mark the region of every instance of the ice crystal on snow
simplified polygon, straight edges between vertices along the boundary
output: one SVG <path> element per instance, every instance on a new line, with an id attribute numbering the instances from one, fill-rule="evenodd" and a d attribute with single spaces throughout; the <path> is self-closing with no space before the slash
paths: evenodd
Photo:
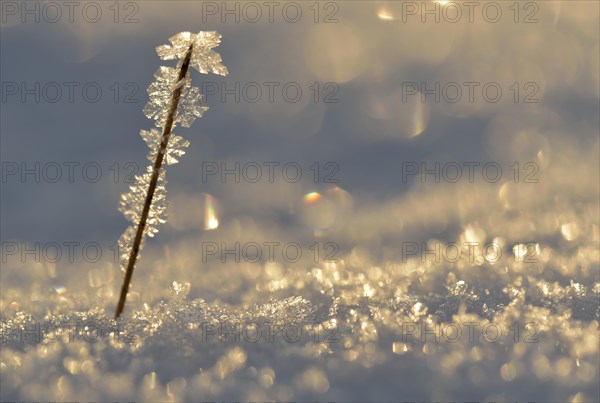
<path id="1" fill-rule="evenodd" d="M 169 286 L 169 290 L 173 299 L 177 301 L 181 301 L 181 300 L 185 299 L 189 292 L 191 286 L 189 282 L 183 283 L 181 283 L 174 281 L 170 287 Z"/>
<path id="2" fill-rule="evenodd" d="M 538 271 L 539 263 L 529 263 L 527 271 L 510 253 L 502 257 L 498 267 L 445 262 L 425 267 L 419 257 L 402 261 L 377 257 L 369 264 L 351 264 L 357 252 L 340 252 L 338 264 L 308 263 L 295 269 L 275 269 L 269 262 L 249 272 L 247 264 L 206 264 L 196 250 L 202 238 L 191 239 L 187 246 L 168 245 L 174 253 L 145 268 L 143 287 L 136 288 L 139 297 L 123 320 L 113 321 L 104 310 L 115 284 L 98 280 L 97 294 L 74 291 L 73 283 L 60 288 L 53 277 L 44 278 L 37 265 L 23 267 L 20 287 L 9 282 L 0 297 L 0 326 L 2 345 L 2 400 L 81 400 L 81 395 L 96 400 L 298 400 L 350 400 L 344 390 L 351 390 L 355 400 L 368 401 L 373 395 L 402 396 L 408 389 L 418 400 L 493 400 L 577 400 L 569 397 L 580 395 L 582 401 L 598 401 L 598 333 L 600 285 L 597 272 L 598 254 L 585 256 L 585 251 L 597 246 L 597 229 L 589 226 L 574 245 L 556 244 L 551 251 L 556 260 Z M 484 226 L 510 238 L 511 222 Z M 268 284 L 274 280 L 283 283 L 275 292 L 269 291 Z M 564 261 L 580 261 L 565 270 Z M 364 294 L 366 284 L 377 292 Z M 135 236 L 130 229 L 123 238 Z"/>

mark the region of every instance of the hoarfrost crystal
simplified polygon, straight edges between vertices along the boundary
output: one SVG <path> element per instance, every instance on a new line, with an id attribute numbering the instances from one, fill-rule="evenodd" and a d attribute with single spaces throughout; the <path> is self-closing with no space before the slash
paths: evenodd
<path id="1" fill-rule="evenodd" d="M 171 45 L 162 45 L 156 48 L 157 53 L 161 59 L 166 60 L 179 59 L 184 56 L 190 45 L 193 45 L 194 49 L 191 60 L 191 66 L 200 72 L 206 74 L 210 72 L 221 75 L 227 75 L 228 71 L 226 67 L 221 64 L 222 59 L 218 53 L 210 50 L 219 45 L 221 40 L 221 35 L 214 31 L 202 31 L 196 35 L 189 32 L 182 32 L 169 38 Z"/>
<path id="2" fill-rule="evenodd" d="M 179 105 L 174 118 L 174 124 L 178 123 L 185 127 L 190 127 L 197 117 L 201 117 L 208 108 L 203 102 L 203 97 L 197 87 L 191 87 L 191 81 L 188 74 L 183 80 L 178 81 L 178 69 L 161 66 L 155 74 L 156 80 L 148 87 L 149 100 L 144 109 L 145 115 L 149 118 L 153 118 L 157 127 L 164 127 L 165 122 L 168 115 L 172 96 L 174 90 L 180 88 L 182 89 Z"/>
<path id="3" fill-rule="evenodd" d="M 185 150 L 190 144 L 188 141 L 177 135 L 171 134 L 168 143 L 165 154 L 166 163 L 170 165 L 178 163 L 181 156 L 185 154 Z M 150 130 L 141 130 L 140 133 L 141 137 L 145 140 L 150 150 L 147 157 L 150 161 L 155 161 L 161 143 L 162 133 L 158 130 L 154 128 Z"/>
<path id="4" fill-rule="evenodd" d="M 146 174 L 135 176 L 135 181 L 134 185 L 130 186 L 130 191 L 122 195 L 119 208 L 126 218 L 134 224 L 138 223 L 141 217 L 152 174 L 153 168 L 149 166 Z M 166 185 L 165 172 L 164 168 L 160 168 L 160 170 L 157 184 L 150 207 L 144 233 L 151 237 L 158 232 L 157 224 L 166 222 L 166 209 L 167 205 L 166 198 Z"/>

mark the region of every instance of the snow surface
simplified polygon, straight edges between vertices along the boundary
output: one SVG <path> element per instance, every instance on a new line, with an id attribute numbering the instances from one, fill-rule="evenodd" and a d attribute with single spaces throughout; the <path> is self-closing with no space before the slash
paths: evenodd
<path id="1" fill-rule="evenodd" d="M 353 239 L 356 244 L 348 249 L 341 247 L 337 262 L 286 262 L 276 257 L 273 262 L 202 261 L 199 243 L 217 239 L 273 239 L 271 222 L 262 227 L 258 221 L 223 220 L 218 229 L 190 234 L 163 246 L 159 237 L 149 242 L 137 268 L 123 318 L 115 323 L 113 316 L 121 276 L 117 263 L 105 263 L 81 274 L 76 268 L 57 270 L 56 264 L 9 262 L 15 270 L 3 270 L 1 382 L 2 400 L 142 400 L 146 401 L 225 400 L 335 400 L 339 401 L 442 400 L 479 400 L 598 401 L 598 334 L 600 285 L 598 271 L 598 213 L 593 174 L 587 180 L 513 185 L 508 195 L 493 184 L 417 186 L 405 196 L 379 206 L 378 214 L 388 219 L 377 223 L 371 209 L 355 209 L 343 227 L 329 232 L 330 239 Z M 474 251 L 472 261 L 464 257 L 453 263 L 450 258 L 424 261 L 420 256 L 394 256 L 394 241 L 414 231 L 414 223 L 426 222 L 431 229 L 441 219 L 448 220 L 447 231 L 422 230 L 426 240 L 494 242 L 503 250 L 500 259 Z M 385 235 L 376 244 L 360 238 L 376 230 Z M 584 156 L 580 165 L 573 164 L 568 174 L 579 175 L 586 169 Z M 441 199 L 446 209 L 421 217 Z M 453 323 L 444 335 L 435 325 Z M 520 210 L 507 205 L 519 201 Z M 455 327 L 464 333 L 455 339 Z M 496 339 L 498 327 L 503 335 Z"/>

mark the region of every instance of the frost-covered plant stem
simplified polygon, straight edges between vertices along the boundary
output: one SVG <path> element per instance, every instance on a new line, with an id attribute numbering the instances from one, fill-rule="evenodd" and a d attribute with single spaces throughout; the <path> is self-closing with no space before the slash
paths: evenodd
<path id="1" fill-rule="evenodd" d="M 221 37 L 216 31 L 201 31 L 196 34 L 189 32 L 182 32 L 169 38 L 171 45 L 162 45 L 156 48 L 158 56 L 164 60 L 180 60 L 177 68 L 161 66 L 155 74 L 155 80 L 148 89 L 149 101 L 144 110 L 147 117 L 153 119 L 157 128 L 162 129 L 141 130 L 140 134 L 151 150 L 147 157 L 152 163 L 145 174 L 135 176 L 135 180 L 128 193 L 122 194 L 119 209 L 131 223 L 118 241 L 121 258 L 121 268 L 125 275 L 115 316 L 116 319 L 123 311 L 136 263 L 139 259 L 146 235 L 151 237 L 158 232 L 158 224 L 166 222 L 166 182 L 164 165 L 176 164 L 180 156 L 184 154 L 189 142 L 171 132 L 177 123 L 187 128 L 208 109 L 198 88 L 192 87 L 189 71 L 191 67 L 206 75 L 210 72 L 221 75 L 227 75 L 227 68 L 221 64 L 221 56 L 211 49 L 219 45 Z"/>
<path id="2" fill-rule="evenodd" d="M 151 178 L 145 200 L 140 220 L 138 224 L 125 275 L 115 316 L 116 319 L 123 311 L 130 283 L 142 240 L 152 201 L 158 180 L 160 171 L 166 151 L 174 120 L 175 114 L 178 108 L 182 90 L 182 85 L 176 85 L 172 97 L 168 113 L 163 130 L 161 140 L 160 147 L 155 160 Z M 184 80 L 188 71 L 193 48 L 193 44 L 191 44 L 184 58 L 179 71 L 177 84 Z"/>

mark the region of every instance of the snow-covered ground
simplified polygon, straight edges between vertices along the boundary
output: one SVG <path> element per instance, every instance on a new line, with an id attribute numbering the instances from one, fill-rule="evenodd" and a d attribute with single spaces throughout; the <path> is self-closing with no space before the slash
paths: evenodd
<path id="1" fill-rule="evenodd" d="M 584 164 L 558 176 L 559 186 L 516 187 L 507 196 L 498 186 L 471 184 L 453 191 L 436 189 L 416 191 L 380 207 L 377 215 L 370 209 L 356 211 L 337 235 L 374 231 L 383 226 L 375 217 L 388 220 L 377 248 L 366 240 L 337 255 L 338 262 L 289 262 L 275 254 L 273 262 L 251 263 L 242 257 L 240 262 L 203 258 L 200 244 L 210 242 L 206 232 L 198 238 L 185 237 L 168 245 L 150 242 L 134 277 L 134 285 L 124 316 L 116 323 L 112 318 L 121 277 L 114 263 L 94 269 L 74 280 L 58 274 L 52 264 L 22 265 L 3 271 L 2 318 L 2 400 L 255 400 L 477 400 L 598 401 L 598 334 L 600 283 L 598 272 L 598 207 L 594 186 L 599 176 L 589 171 L 589 180 L 569 181 L 569 176 L 583 174 Z M 404 238 L 413 224 L 424 221 L 432 228 L 445 221 L 448 234 L 434 236 L 442 244 L 474 242 L 456 259 L 453 251 L 412 255 L 387 240 Z M 256 221 L 242 226 L 234 222 L 216 229 L 221 240 L 231 236 L 271 239 Z M 483 256 L 478 245 L 492 245 Z M 357 222 L 374 221 L 370 227 Z"/>

